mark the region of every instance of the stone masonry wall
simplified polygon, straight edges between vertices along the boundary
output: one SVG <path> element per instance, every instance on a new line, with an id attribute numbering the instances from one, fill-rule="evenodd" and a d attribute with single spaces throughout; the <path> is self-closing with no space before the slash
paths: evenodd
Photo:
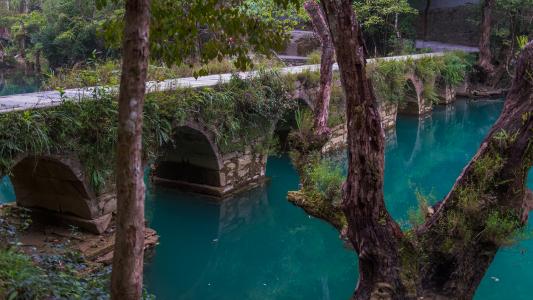
<path id="1" fill-rule="evenodd" d="M 326 143 L 322 149 L 322 153 L 328 153 L 333 152 L 344 149 L 346 147 L 347 139 L 347 129 L 346 124 L 342 124 L 332 128 L 331 136 L 330 140 Z M 380 104 L 380 113 L 382 121 L 382 125 L 385 131 L 393 130 L 396 124 L 396 121 L 398 109 L 398 105 L 395 103 L 386 102 Z"/>
<path id="2" fill-rule="evenodd" d="M 464 5 L 458 7 L 434 9 L 429 11 L 428 19 L 427 40 L 455 44 L 470 46 L 478 46 L 479 40 L 479 26 L 477 22 L 480 18 L 480 10 L 478 5 Z M 423 14 L 420 13 L 417 22 L 417 28 L 418 38 L 423 39 Z"/>
<path id="3" fill-rule="evenodd" d="M 265 175 L 267 159 L 267 155 L 261 152 L 257 152 L 249 145 L 245 147 L 244 151 L 238 151 L 227 154 L 223 156 L 223 167 L 220 173 L 223 194 L 233 193 L 243 189 L 249 188 L 259 184 L 264 179 Z"/>

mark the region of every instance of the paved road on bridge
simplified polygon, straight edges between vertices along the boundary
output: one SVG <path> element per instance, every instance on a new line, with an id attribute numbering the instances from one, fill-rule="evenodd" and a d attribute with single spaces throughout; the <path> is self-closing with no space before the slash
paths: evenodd
<path id="1" fill-rule="evenodd" d="M 97 89 L 103 89 L 109 92 L 118 92 L 118 86 L 106 87 L 93 87 L 70 89 L 64 90 L 62 94 L 58 91 L 47 91 L 23 94 L 4 96 L 0 97 L 0 113 L 49 107 L 60 105 L 65 99 L 74 100 L 93 97 Z M 174 90 L 182 88 L 196 88 L 213 86 L 227 82 L 231 79 L 232 75 L 231 73 L 204 76 L 197 78 L 190 77 L 186 78 L 171 79 L 158 82 L 146 82 L 147 93 Z M 307 71 L 320 71 L 320 65 L 305 65 L 301 66 L 288 67 L 279 69 L 281 74 L 298 74 Z M 377 60 L 398 60 L 417 59 L 430 56 L 439 56 L 444 53 L 430 53 L 423 54 L 388 57 L 373 59 L 368 59 L 367 63 L 371 64 Z M 242 78 L 257 76 L 257 71 L 236 73 Z M 335 63 L 334 70 L 338 70 L 338 67 Z"/>

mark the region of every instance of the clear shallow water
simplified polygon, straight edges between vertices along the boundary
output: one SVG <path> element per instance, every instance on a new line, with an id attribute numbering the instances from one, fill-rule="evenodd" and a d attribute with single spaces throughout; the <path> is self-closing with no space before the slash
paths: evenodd
<path id="1" fill-rule="evenodd" d="M 12 95 L 17 94 L 36 92 L 40 89 L 42 83 L 42 79 L 36 74 L 25 72 L 21 70 L 15 69 L 0 69 L 0 96 Z"/>
<path id="2" fill-rule="evenodd" d="M 335 230 L 322 221 L 309 217 L 301 210 L 286 201 L 286 191 L 298 189 L 298 178 L 287 157 L 269 159 L 267 174 L 273 179 L 266 187 L 252 191 L 220 204 L 201 197 L 165 189 L 148 187 L 146 213 L 152 227 L 160 234 L 161 240 L 154 257 L 147 262 L 145 278 L 149 291 L 162 299 L 348 299 L 356 285 L 357 267 L 355 254 L 343 247 Z M 460 101 L 449 108 L 438 107 L 431 117 L 420 123 L 416 118 L 400 116 L 395 139 L 388 143 L 386 154 L 385 195 L 388 209 L 397 221 L 406 220 L 408 208 L 416 206 L 415 189 L 419 189 L 426 194 L 432 193 L 438 199 L 442 198 L 449 190 L 462 169 L 476 151 L 481 141 L 499 115 L 502 105 L 500 101 L 472 102 Z M 499 251 L 476 295 L 476 299 L 532 299 L 533 293 L 528 287 L 533 277 L 533 239 Z M 0 186 L 0 201 L 14 201 L 14 196 L 9 183 L 5 180 Z M 529 186 L 533 188 L 533 180 L 529 179 Z"/>

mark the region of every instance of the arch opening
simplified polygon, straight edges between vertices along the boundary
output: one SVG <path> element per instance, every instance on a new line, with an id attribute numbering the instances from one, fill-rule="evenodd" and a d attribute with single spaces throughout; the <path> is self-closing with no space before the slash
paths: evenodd
<path id="1" fill-rule="evenodd" d="M 419 113 L 419 102 L 417 90 L 414 83 L 413 83 L 412 79 L 407 79 L 405 83 L 404 91 L 405 89 L 405 91 L 403 104 L 402 102 L 399 108 L 400 108 L 400 112 L 404 114 L 409 114 L 418 115 Z"/>
<path id="2" fill-rule="evenodd" d="M 157 182 L 161 182 L 189 183 L 214 187 L 222 187 L 220 172 L 222 168 L 218 150 L 214 142 L 210 141 L 204 132 L 190 126 L 183 126 L 177 128 L 173 137 L 173 142 L 164 146 L 163 155 L 157 160 L 154 172 L 154 176 Z"/>
<path id="3" fill-rule="evenodd" d="M 86 183 L 81 166 L 77 162 L 57 157 L 37 156 L 27 156 L 18 161 L 12 169 L 10 177 L 15 194 L 17 205 L 23 207 L 31 209 L 33 214 L 42 222 L 54 224 L 59 223 L 73 225 L 97 234 L 102 233 L 108 226 L 111 220 L 112 213 L 116 208 L 116 203 L 114 195 L 106 194 L 96 197 L 90 186 Z"/>
<path id="4" fill-rule="evenodd" d="M 278 120 L 275 126 L 274 132 L 274 136 L 277 138 L 279 151 L 283 152 L 287 152 L 289 149 L 289 135 L 292 130 L 298 129 L 298 123 L 304 121 L 300 118 L 306 117 L 313 116 L 313 108 L 308 102 L 299 97 L 296 108 L 288 111 Z"/>
<path id="5" fill-rule="evenodd" d="M 86 219 L 91 219 L 95 216 L 89 204 L 91 196 L 87 186 L 83 181 L 69 165 L 55 158 L 45 157 L 25 157 L 16 164 L 12 169 L 12 174 L 10 177 L 15 192 L 17 205 L 30 208 L 40 208 L 63 214 L 69 214 Z"/>

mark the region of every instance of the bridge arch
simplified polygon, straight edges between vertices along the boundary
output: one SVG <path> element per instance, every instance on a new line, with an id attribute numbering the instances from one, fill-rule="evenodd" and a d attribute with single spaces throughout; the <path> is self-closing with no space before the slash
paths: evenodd
<path id="1" fill-rule="evenodd" d="M 285 151 L 289 149 L 289 135 L 292 130 L 297 129 L 297 116 L 298 112 L 302 113 L 307 112 L 313 115 L 314 111 L 314 104 L 310 97 L 304 98 L 297 98 L 293 100 L 297 103 L 295 108 L 287 111 L 281 118 L 273 122 L 273 131 L 274 137 L 278 139 L 280 150 Z"/>
<path id="2" fill-rule="evenodd" d="M 427 102 L 429 101 L 424 96 L 424 91 L 425 85 L 424 81 L 420 78 L 413 72 L 406 74 L 405 89 L 405 100 L 403 104 L 400 108 L 400 112 L 405 114 L 420 115 L 424 115 L 428 113 L 432 110 L 432 104 Z"/>
<path id="3" fill-rule="evenodd" d="M 116 208 L 116 201 L 114 195 L 107 194 L 96 195 L 86 177 L 82 165 L 77 159 L 66 156 L 42 155 L 27 155 L 19 158 L 12 167 L 10 178 L 13 185 L 18 206 L 29 208 L 37 215 L 44 218 L 48 221 L 71 224 L 94 233 L 101 233 L 107 228 L 111 220 L 112 213 Z"/>
<path id="4" fill-rule="evenodd" d="M 224 166 L 223 156 L 216 143 L 215 137 L 214 133 L 205 126 L 197 122 L 190 121 L 175 128 L 172 141 L 163 146 L 162 154 L 157 160 L 154 166 L 153 174 L 153 178 L 155 182 L 163 185 L 172 186 L 188 189 L 199 192 L 219 189 L 225 185 L 221 171 Z"/>

